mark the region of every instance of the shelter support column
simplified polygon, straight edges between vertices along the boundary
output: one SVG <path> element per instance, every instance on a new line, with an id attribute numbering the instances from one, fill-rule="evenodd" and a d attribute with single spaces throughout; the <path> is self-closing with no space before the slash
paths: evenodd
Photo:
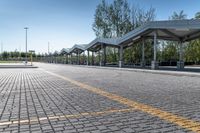
<path id="1" fill-rule="evenodd" d="M 69 64 L 72 64 L 72 57 L 70 52 L 69 56 L 70 60 L 69 58 Z"/>
<path id="2" fill-rule="evenodd" d="M 69 60 L 68 54 L 66 54 L 66 64 L 68 64 Z"/>
<path id="3" fill-rule="evenodd" d="M 101 49 L 100 51 L 99 49 L 98 54 L 99 60 L 98 58 L 99 62 L 99 66 L 103 65 L 101 63 L 101 53 L 100 55 L 101 51 L 100 53 Z"/>
<path id="4" fill-rule="evenodd" d="M 104 46 L 103 49 L 103 65 L 106 66 L 107 60 L 106 50 L 106 46 Z"/>
<path id="5" fill-rule="evenodd" d="M 73 64 L 74 59 L 73 61 L 74 56 L 73 58 L 73 53 L 71 53 L 71 64 Z"/>
<path id="6" fill-rule="evenodd" d="M 65 53 L 62 59 L 62 63 L 64 64 L 67 64 L 67 55 Z"/>
<path id="7" fill-rule="evenodd" d="M 119 52 L 119 66 L 120 68 L 123 67 L 123 47 L 124 46 L 120 45 Z"/>
<path id="8" fill-rule="evenodd" d="M 70 63 L 71 64 L 73 64 L 73 54 L 71 52 Z"/>
<path id="9" fill-rule="evenodd" d="M 101 44 L 101 49 L 99 51 L 99 55 L 100 59 L 99 57 L 100 62 L 100 66 L 103 66 L 104 64 L 104 53 L 105 53 L 103 44 Z"/>
<path id="10" fill-rule="evenodd" d="M 80 53 L 78 49 L 77 56 L 77 65 L 80 65 Z"/>
<path id="11" fill-rule="evenodd" d="M 89 59 L 89 50 L 87 50 L 87 65 L 89 65 L 90 64 Z"/>
<path id="12" fill-rule="evenodd" d="M 94 65 L 94 52 L 92 50 L 92 60 L 91 64 Z"/>
<path id="13" fill-rule="evenodd" d="M 183 42 L 179 42 L 179 61 L 177 63 L 177 68 L 180 69 L 184 69 L 184 65 L 183 56 Z"/>
<path id="14" fill-rule="evenodd" d="M 78 66 L 78 51 L 76 54 L 76 63 Z"/>
<path id="15" fill-rule="evenodd" d="M 143 37 L 142 42 L 142 56 L 141 67 L 145 67 L 146 63 L 145 62 L 145 39 Z"/>
<path id="16" fill-rule="evenodd" d="M 154 35 L 154 42 L 153 40 L 154 44 L 154 52 L 153 61 L 151 63 L 151 69 L 156 70 L 154 69 L 158 69 L 158 64 L 157 59 L 156 55 L 157 57 L 157 33 L 155 30 Z"/>
<path id="17" fill-rule="evenodd" d="M 85 51 L 83 51 L 83 65 L 85 65 L 86 61 L 87 63 L 86 58 Z"/>
<path id="18" fill-rule="evenodd" d="M 64 54 L 61 59 L 61 63 L 64 64 L 66 64 L 66 54 Z"/>

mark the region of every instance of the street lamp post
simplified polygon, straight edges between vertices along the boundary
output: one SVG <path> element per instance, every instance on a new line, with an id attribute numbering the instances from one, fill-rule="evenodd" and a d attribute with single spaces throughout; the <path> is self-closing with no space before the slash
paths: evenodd
<path id="1" fill-rule="evenodd" d="M 26 55 L 25 64 L 27 64 L 27 33 L 28 27 L 23 28 L 25 29 L 26 35 L 26 40 L 25 38 L 26 42 L 25 46 L 26 50 Z"/>

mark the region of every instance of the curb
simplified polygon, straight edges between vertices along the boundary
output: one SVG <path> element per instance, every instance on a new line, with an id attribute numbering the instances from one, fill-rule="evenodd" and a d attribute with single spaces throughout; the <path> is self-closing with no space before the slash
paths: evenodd
<path id="1" fill-rule="evenodd" d="M 24 66 L 10 65 L 0 65 L 0 69 L 4 69 L 15 68 L 39 68 L 36 66 Z"/>
<path id="2" fill-rule="evenodd" d="M 69 65 L 72 66 L 80 67 L 93 68 L 102 69 L 113 70 L 126 71 L 141 72 L 145 73 L 158 74 L 168 75 L 177 76 L 181 76 L 196 77 L 200 77 L 200 73 L 190 72 L 183 71 L 179 71 L 163 70 L 152 70 L 148 69 L 132 68 L 122 68 L 110 67 L 100 66 L 102 67 L 98 66 L 92 66 L 78 65 L 80 66 L 76 65 Z M 64 63 L 63 65 L 65 65 Z"/>
<path id="3" fill-rule="evenodd" d="M 105 69 L 110 70 L 126 71 L 139 72 L 147 73 L 156 74 L 170 75 L 175 76 L 181 76 L 196 77 L 200 77 L 200 73 L 196 72 L 183 71 L 177 70 L 179 71 L 165 70 L 153 70 L 149 69 L 133 68 L 127 68 L 111 67 L 99 66 L 95 66 L 79 65 L 63 64 L 59 64 L 43 63 L 45 64 L 56 65 L 69 66 L 87 68 Z"/>

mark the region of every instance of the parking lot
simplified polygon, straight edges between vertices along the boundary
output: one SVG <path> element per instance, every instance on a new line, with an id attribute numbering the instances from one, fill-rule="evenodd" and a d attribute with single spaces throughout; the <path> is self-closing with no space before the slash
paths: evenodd
<path id="1" fill-rule="evenodd" d="M 74 132 L 92 132 L 90 133 L 107 132 L 168 132 L 200 132 L 200 77 L 184 76 L 148 73 L 140 72 L 116 70 L 92 68 L 77 66 L 52 64 L 36 63 L 37 68 L 18 69 L 20 68 L 0 69 L 0 132 L 64 132 L 69 133 Z"/>

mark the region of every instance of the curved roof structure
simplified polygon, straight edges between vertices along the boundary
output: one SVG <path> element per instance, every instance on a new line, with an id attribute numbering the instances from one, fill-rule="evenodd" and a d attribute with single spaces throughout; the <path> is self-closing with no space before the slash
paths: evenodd
<path id="1" fill-rule="evenodd" d="M 60 52 L 60 54 L 69 54 L 69 48 L 63 48 Z"/>
<path id="2" fill-rule="evenodd" d="M 97 38 L 92 41 L 88 44 L 84 44 L 80 45 L 76 44 L 67 52 L 71 53 L 79 51 L 82 52 L 86 50 L 90 50 L 94 51 L 95 49 L 99 49 L 101 44 L 105 45 L 118 47 L 121 45 L 125 46 L 130 44 L 131 43 L 139 41 L 143 38 L 153 38 L 155 33 L 156 33 L 158 39 L 168 40 L 177 41 L 183 41 L 181 42 L 190 41 L 196 39 L 200 37 L 200 19 L 193 19 L 189 20 L 175 20 L 161 21 L 157 21 L 149 22 L 135 29 L 121 37 L 117 38 Z"/>
<path id="3" fill-rule="evenodd" d="M 200 20 L 196 20 L 178 20 L 160 21 L 155 21 L 147 23 L 126 34 L 119 39 L 118 44 L 118 45 L 123 44 L 130 43 L 131 41 L 135 41 L 142 38 L 142 37 L 147 38 L 153 38 L 155 31 L 157 34 L 157 38 L 160 39 L 166 40 L 181 41 L 189 41 L 197 38 L 200 37 Z"/>
<path id="4" fill-rule="evenodd" d="M 78 53 L 76 52 L 80 51 L 80 53 L 85 51 L 86 49 L 84 48 L 88 45 L 86 44 L 75 44 L 69 51 L 69 53 Z"/>
<path id="5" fill-rule="evenodd" d="M 87 51 L 88 49 L 93 50 L 95 49 L 102 44 L 105 45 L 111 46 L 115 46 L 118 47 L 118 38 L 97 38 L 95 39 L 86 46 Z"/>
<path id="6" fill-rule="evenodd" d="M 59 55 L 60 53 L 57 51 L 56 51 L 52 54 L 55 56 Z"/>

